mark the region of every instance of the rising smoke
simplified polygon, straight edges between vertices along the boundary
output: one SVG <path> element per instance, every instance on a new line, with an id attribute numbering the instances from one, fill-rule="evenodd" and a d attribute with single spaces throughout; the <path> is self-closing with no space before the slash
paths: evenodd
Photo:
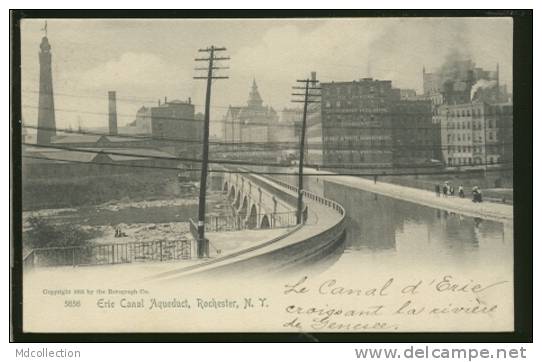
<path id="1" fill-rule="evenodd" d="M 454 48 L 447 54 L 443 63 L 439 70 L 439 77 L 442 85 L 446 83 L 451 81 L 455 81 L 461 78 L 464 74 L 465 70 L 464 65 L 470 58 L 469 54 L 464 51 L 459 50 Z"/>
<path id="2" fill-rule="evenodd" d="M 495 87 L 498 83 L 494 80 L 490 80 L 480 79 L 474 85 L 471 90 L 471 100 L 473 100 L 475 95 L 478 90 L 482 89 L 489 89 Z"/>

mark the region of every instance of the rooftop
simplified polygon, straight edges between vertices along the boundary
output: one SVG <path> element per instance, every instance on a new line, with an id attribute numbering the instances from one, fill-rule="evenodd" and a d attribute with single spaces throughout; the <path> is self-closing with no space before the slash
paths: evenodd
<path id="1" fill-rule="evenodd" d="M 53 144 L 59 144 L 82 143 L 98 143 L 99 141 L 104 142 L 109 142 L 113 143 L 118 142 L 130 142 L 141 141 L 137 138 L 131 138 L 115 136 L 103 135 L 72 134 L 69 135 L 53 136 L 51 142 Z"/>
<path id="2" fill-rule="evenodd" d="M 96 157 L 100 154 L 105 155 L 113 161 L 119 162 L 124 161 L 143 160 L 150 159 L 144 156 L 161 157 L 175 159 L 175 156 L 165 152 L 157 150 L 144 148 L 79 148 L 81 151 L 57 149 L 45 149 L 31 146 L 23 149 L 23 156 L 40 157 L 39 159 L 26 158 L 24 162 L 28 162 L 35 163 L 53 161 L 60 163 L 69 162 L 94 162 Z M 42 160 L 41 158 L 45 158 L 48 160 Z M 107 154 L 113 152 L 116 154 Z"/>

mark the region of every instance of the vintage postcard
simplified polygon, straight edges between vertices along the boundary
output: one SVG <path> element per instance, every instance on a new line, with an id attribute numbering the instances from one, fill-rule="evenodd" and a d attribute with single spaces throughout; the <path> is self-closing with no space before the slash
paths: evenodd
<path id="1" fill-rule="evenodd" d="M 14 119 L 20 126 L 21 184 L 21 235 L 13 238 L 22 269 L 22 331 L 26 333 L 93 332 L 107 333 L 150 332 L 334 332 L 359 333 L 402 332 L 514 332 L 514 178 L 513 19 L 502 17 L 412 17 L 128 19 L 23 18 L 20 22 L 20 119 Z"/>

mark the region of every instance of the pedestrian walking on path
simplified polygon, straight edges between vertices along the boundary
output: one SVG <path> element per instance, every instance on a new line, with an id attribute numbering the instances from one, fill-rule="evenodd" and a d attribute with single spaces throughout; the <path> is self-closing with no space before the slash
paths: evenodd
<path id="1" fill-rule="evenodd" d="M 442 188 L 443 192 L 443 196 L 445 196 L 446 198 L 448 191 L 448 187 L 446 183 L 445 183 Z"/>
<path id="2" fill-rule="evenodd" d="M 464 198 L 465 194 L 464 196 L 464 191 L 463 186 L 461 183 L 458 188 L 458 194 L 460 198 Z"/>
<path id="3" fill-rule="evenodd" d="M 435 184 L 435 192 L 437 197 L 440 197 L 440 186 L 437 182 L 437 184 Z"/>
<path id="4" fill-rule="evenodd" d="M 472 201 L 475 203 L 481 203 L 482 201 L 482 193 L 479 187 L 478 186 L 474 186 L 472 192 Z"/>

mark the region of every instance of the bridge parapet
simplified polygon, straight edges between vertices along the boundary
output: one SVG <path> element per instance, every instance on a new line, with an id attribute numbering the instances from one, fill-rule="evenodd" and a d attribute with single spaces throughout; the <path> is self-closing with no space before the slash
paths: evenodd
<path id="1" fill-rule="evenodd" d="M 296 198 L 280 189 L 276 189 L 266 182 L 253 175 L 236 173 L 237 174 L 225 173 L 222 185 L 222 191 L 226 193 L 236 213 L 236 217 L 240 217 L 241 228 L 271 228 L 295 226 Z"/>
<path id="2" fill-rule="evenodd" d="M 346 215 L 345 210 L 340 204 L 311 192 L 303 190 L 303 195 L 311 209 L 311 213 L 306 224 L 299 225 L 283 235 L 212 261 L 205 265 L 199 265 L 156 275 L 155 278 L 173 279 L 195 274 L 205 274 L 209 276 L 222 277 L 237 273 L 242 274 L 250 269 L 252 275 L 258 275 L 288 273 L 299 271 L 305 265 L 333 259 L 339 256 L 344 243 L 346 232 Z M 261 178 L 273 188 L 280 189 L 282 193 L 286 192 L 296 200 L 297 187 L 280 180 L 274 179 L 266 176 Z"/>
<path id="3" fill-rule="evenodd" d="M 331 208 L 336 211 L 343 216 L 345 215 L 345 210 L 343 206 L 336 202 L 330 199 L 325 198 L 307 190 L 302 190 L 303 197 L 306 197 L 323 205 Z M 278 184 L 283 187 L 295 192 L 296 194 L 298 191 L 298 187 L 295 186 L 283 181 L 274 178 L 270 178 L 274 182 Z"/>

